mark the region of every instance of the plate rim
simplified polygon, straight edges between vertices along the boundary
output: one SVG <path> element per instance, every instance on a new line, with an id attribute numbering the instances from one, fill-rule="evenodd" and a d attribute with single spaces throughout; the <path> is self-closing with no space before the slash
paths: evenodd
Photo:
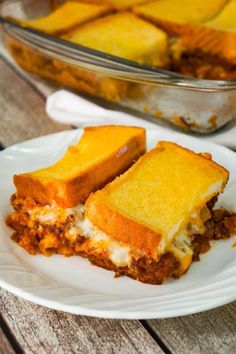
<path id="1" fill-rule="evenodd" d="M 47 300 L 39 296 L 34 295 L 19 288 L 8 284 L 0 279 L 0 286 L 11 293 L 33 303 L 50 309 L 64 312 L 76 315 L 87 316 L 97 318 L 109 319 L 126 320 L 135 320 L 162 319 L 173 318 L 181 316 L 186 316 L 195 314 L 214 309 L 221 306 L 228 304 L 236 300 L 236 297 L 232 295 L 232 296 L 225 297 L 220 301 L 216 301 L 209 305 L 209 303 L 200 306 L 194 310 L 187 310 L 181 312 L 177 310 L 164 315 L 163 316 L 160 312 L 160 316 L 157 311 L 152 313 L 143 311 L 127 312 L 123 312 L 119 310 L 99 310 L 82 307 L 78 305 L 72 305 L 62 304 L 57 301 Z"/>

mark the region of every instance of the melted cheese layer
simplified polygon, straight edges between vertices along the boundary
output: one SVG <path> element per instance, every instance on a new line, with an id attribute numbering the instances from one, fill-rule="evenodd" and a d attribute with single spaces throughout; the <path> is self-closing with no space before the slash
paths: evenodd
<path id="1" fill-rule="evenodd" d="M 85 208 L 83 204 L 80 204 L 74 208 L 70 208 L 66 209 L 60 208 L 55 205 L 50 206 L 38 207 L 28 210 L 29 215 L 34 221 L 38 221 L 42 224 L 48 224 L 52 225 L 61 222 L 65 222 L 69 216 L 73 216 L 73 221 L 70 229 L 66 232 L 65 237 L 74 243 L 80 235 L 89 239 L 92 246 L 99 252 L 108 254 L 109 258 L 116 267 L 130 266 L 132 262 L 132 257 L 135 253 L 136 258 L 143 256 L 143 252 L 133 249 L 130 245 L 125 245 L 120 242 L 112 240 L 109 236 L 95 227 L 84 215 Z M 158 252 L 159 256 L 167 252 L 172 252 L 178 261 L 180 262 L 181 272 L 186 271 L 192 262 L 193 250 L 192 252 L 190 237 L 191 233 L 203 233 L 205 230 L 204 223 L 205 219 L 210 217 L 210 213 L 206 206 L 199 211 L 192 213 L 189 224 L 184 229 L 177 232 L 175 236 L 166 240 L 163 238 L 158 247 Z"/>
<path id="2" fill-rule="evenodd" d="M 120 242 L 111 240 L 109 236 L 94 227 L 86 217 L 84 217 L 84 206 L 85 205 L 81 204 L 77 206 L 78 207 L 65 209 L 57 207 L 56 205 L 50 206 L 38 207 L 28 210 L 29 215 L 33 221 L 37 221 L 43 224 L 53 225 L 59 222 L 65 222 L 70 215 L 74 215 L 74 221 L 71 227 L 66 233 L 65 237 L 69 239 L 70 241 L 75 242 L 79 236 L 83 236 L 90 239 L 90 244 L 95 246 L 94 247 L 104 253 L 104 251 L 108 254 L 109 258 L 113 263 L 117 267 L 127 266 L 131 265 L 132 258 L 131 257 L 131 247 L 127 245 L 122 245 Z"/>

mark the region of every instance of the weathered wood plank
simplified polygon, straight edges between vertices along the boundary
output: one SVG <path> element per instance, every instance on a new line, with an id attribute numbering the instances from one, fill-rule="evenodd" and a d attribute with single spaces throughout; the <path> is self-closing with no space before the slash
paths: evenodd
<path id="1" fill-rule="evenodd" d="M 15 352 L 13 348 L 5 335 L 2 329 L 0 327 L 0 354 L 15 354 Z"/>
<path id="2" fill-rule="evenodd" d="M 138 321 L 122 321 L 99 319 L 73 315 L 47 309 L 19 298 L 2 290 L 1 295 L 2 300 L 0 304 L 0 310 L 6 322 L 13 332 L 18 342 L 26 353 L 56 353 L 99 353 L 103 354 L 118 353 L 163 353 L 156 343 Z"/>
<path id="3" fill-rule="evenodd" d="M 14 60 L 9 53 L 5 47 L 3 43 L 3 39 L 0 34 L 0 54 L 2 59 L 10 66 L 12 70 L 32 87 L 38 92 L 41 96 L 46 97 L 57 89 L 57 85 L 49 84 L 49 82 L 42 80 L 44 79 L 38 78 L 35 74 L 35 76 L 22 69 Z"/>
<path id="4" fill-rule="evenodd" d="M 148 322 L 159 338 L 163 341 L 165 345 L 177 354 L 197 354 L 201 353 L 214 354 L 229 354 L 236 353 L 236 302 L 213 310 L 204 312 L 199 314 L 170 319 L 160 320 L 152 320 Z"/>
<path id="5" fill-rule="evenodd" d="M 4 61 L 0 59 L 0 143 L 6 146 L 24 140 L 58 131 L 64 130 L 69 128 L 68 126 L 55 123 L 48 118 L 45 112 L 45 103 L 42 97 L 36 94 L 33 89 L 8 67 Z"/>

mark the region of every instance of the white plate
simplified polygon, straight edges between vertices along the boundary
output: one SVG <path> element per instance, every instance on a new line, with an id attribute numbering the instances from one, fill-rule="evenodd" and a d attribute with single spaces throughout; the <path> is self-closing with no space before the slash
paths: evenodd
<path id="1" fill-rule="evenodd" d="M 74 130 L 42 137 L 13 146 L 0 153 L 0 196 L 0 285 L 11 292 L 35 303 L 55 309 L 83 315 L 112 318 L 138 319 L 145 318 L 164 318 L 190 314 L 213 308 L 227 303 L 236 299 L 236 248 L 231 247 L 236 239 L 216 242 L 208 253 L 202 256 L 200 262 L 194 263 L 189 271 L 180 280 L 171 280 L 162 285 L 151 285 L 143 284 L 125 277 L 115 279 L 112 272 L 93 266 L 85 259 L 78 257 L 65 258 L 57 255 L 47 258 L 40 255 L 34 256 L 29 255 L 10 240 L 11 230 L 4 224 L 4 219 L 10 211 L 9 199 L 14 190 L 12 179 L 13 174 L 33 170 L 50 164 L 59 158 L 65 151 L 67 146 L 75 143 L 81 135 L 81 130 Z M 231 173 L 230 181 L 224 194 L 218 203 L 236 211 L 236 154 L 226 148 L 175 133 L 163 133 L 156 130 L 147 132 L 148 146 L 153 147 L 157 140 L 170 140 L 197 151 L 208 151 L 212 153 L 214 160 L 225 166 Z"/>

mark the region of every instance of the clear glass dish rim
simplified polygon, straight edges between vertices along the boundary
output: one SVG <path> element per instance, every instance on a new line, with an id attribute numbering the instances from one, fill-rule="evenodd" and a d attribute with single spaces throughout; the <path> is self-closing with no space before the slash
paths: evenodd
<path id="1" fill-rule="evenodd" d="M 120 78 L 124 80 L 162 86 L 168 86 L 174 88 L 195 90 L 197 91 L 214 92 L 231 91 L 236 89 L 236 80 L 207 80 L 187 77 L 174 72 L 159 68 L 154 68 L 108 54 L 77 44 L 62 39 L 30 28 L 23 27 L 15 22 L 1 16 L 1 7 L 4 3 L 4 0 L 0 7 L 0 24 L 2 24 L 6 32 L 23 41 L 27 44 L 29 43 L 44 54 L 46 50 L 51 57 L 53 54 L 52 45 L 58 50 L 62 60 L 65 62 L 72 59 L 68 54 L 69 53 L 74 56 L 74 64 L 76 67 L 76 61 L 78 66 L 86 69 L 99 72 L 103 71 L 104 75 Z M 89 67 L 89 61 L 92 63 Z"/>

